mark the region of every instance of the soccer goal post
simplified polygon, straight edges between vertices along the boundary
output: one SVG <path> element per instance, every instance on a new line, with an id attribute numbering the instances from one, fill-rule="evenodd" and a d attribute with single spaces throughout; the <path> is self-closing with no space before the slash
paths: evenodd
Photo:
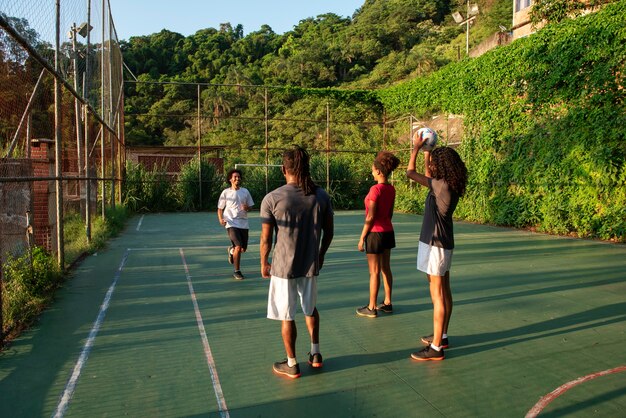
<path id="1" fill-rule="evenodd" d="M 267 194 L 269 191 L 269 168 L 272 167 L 282 167 L 282 165 L 272 164 L 254 164 L 238 163 L 234 165 L 234 168 L 237 169 L 241 167 L 258 167 L 265 168 L 264 173 L 265 171 L 265 193 Z"/>

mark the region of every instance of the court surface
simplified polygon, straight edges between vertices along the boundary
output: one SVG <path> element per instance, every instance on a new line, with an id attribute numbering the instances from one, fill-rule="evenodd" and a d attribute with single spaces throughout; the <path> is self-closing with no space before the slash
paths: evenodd
<path id="1" fill-rule="evenodd" d="M 422 346 L 418 338 L 432 331 L 432 310 L 425 276 L 415 270 L 420 215 L 394 214 L 397 248 L 391 253 L 394 278 L 394 313 L 373 319 L 357 317 L 354 310 L 368 301 L 368 275 L 365 255 L 355 250 L 363 219 L 363 212 L 337 212 L 335 237 L 319 279 L 318 307 L 321 317 L 321 349 L 325 362 L 321 371 L 308 368 L 306 355 L 310 347 L 303 315 L 298 311 L 298 357 L 303 377 L 293 380 L 274 375 L 271 365 L 285 357 L 279 323 L 265 318 L 268 281 L 259 278 L 259 212 L 251 214 L 250 246 L 242 261 L 243 281 L 235 281 L 226 256 L 227 236 L 214 213 L 153 214 L 132 218 L 123 234 L 110 242 L 107 248 L 84 260 L 59 292 L 55 302 L 36 325 L 0 355 L 0 417 L 218 417 L 445 417 L 532 416 L 626 416 L 626 246 L 457 222 L 455 228 L 457 245 L 450 277 L 455 301 L 450 333 L 450 348 L 442 362 L 413 362 L 408 355 Z"/>

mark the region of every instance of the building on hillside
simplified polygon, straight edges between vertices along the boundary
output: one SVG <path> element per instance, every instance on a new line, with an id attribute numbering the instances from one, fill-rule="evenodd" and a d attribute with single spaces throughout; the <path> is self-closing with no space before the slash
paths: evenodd
<path id="1" fill-rule="evenodd" d="M 529 13 L 534 0 L 513 0 L 513 17 L 511 30 L 512 36 L 512 40 L 528 36 L 538 29 L 534 28 L 530 20 Z"/>
<path id="2" fill-rule="evenodd" d="M 191 146 L 126 146 L 126 156 L 127 160 L 141 165 L 148 170 L 158 169 L 163 171 L 172 177 L 177 177 L 182 166 L 192 160 L 198 153 L 198 148 Z M 224 160 L 223 155 L 225 146 L 202 146 L 200 152 L 209 162 L 213 163 L 220 173 L 224 170 Z"/>

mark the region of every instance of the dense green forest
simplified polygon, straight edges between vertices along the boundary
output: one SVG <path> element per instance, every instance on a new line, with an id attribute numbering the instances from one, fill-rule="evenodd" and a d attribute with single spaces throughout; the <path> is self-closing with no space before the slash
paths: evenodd
<path id="1" fill-rule="evenodd" d="M 223 24 L 218 28 L 207 28 L 187 37 L 165 30 L 148 36 L 134 37 L 121 43 L 125 62 L 140 83 L 126 83 L 126 139 L 128 144 L 151 144 L 188 145 L 195 144 L 197 139 L 197 111 L 202 112 L 202 143 L 247 147 L 258 145 L 262 132 L 252 124 L 216 126 L 226 119 L 243 119 L 263 120 L 265 90 L 244 86 L 255 85 L 268 87 L 269 114 L 272 119 L 325 119 L 326 96 L 313 100 L 310 94 L 299 94 L 292 88 L 360 90 L 376 89 L 404 80 L 426 75 L 465 56 L 465 31 L 452 20 L 451 11 L 465 8 L 465 2 L 457 0 L 368 0 L 348 19 L 330 13 L 302 19 L 290 32 L 276 35 L 268 25 L 245 36 L 241 25 Z M 510 26 L 512 17 L 510 0 L 487 0 L 480 2 L 481 14 L 472 28 L 471 45 L 499 31 L 499 25 Z M 356 105 L 354 100 L 345 100 L 341 96 L 332 98 L 333 120 L 381 121 L 381 108 Z M 196 86 L 146 84 L 146 82 L 184 82 L 213 84 L 201 89 L 199 110 Z M 276 147 L 292 139 L 280 138 L 287 124 L 275 122 L 271 127 Z M 344 147 L 344 142 L 365 142 L 365 138 L 335 132 L 335 146 Z M 243 131 L 246 135 L 231 135 L 227 131 Z M 290 128 L 295 131 L 307 131 L 302 125 Z M 234 85 L 239 87 L 215 86 L 218 84 Z"/>

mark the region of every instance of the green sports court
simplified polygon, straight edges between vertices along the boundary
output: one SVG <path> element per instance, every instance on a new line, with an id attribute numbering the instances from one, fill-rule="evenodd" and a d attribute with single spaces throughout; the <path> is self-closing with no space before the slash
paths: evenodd
<path id="1" fill-rule="evenodd" d="M 214 213 L 145 214 L 132 217 L 124 233 L 110 242 L 107 248 L 82 260 L 39 322 L 0 354 L 0 417 L 419 417 L 626 416 L 626 246 L 538 234 L 517 230 L 458 222 L 455 226 L 456 247 L 451 276 L 455 305 L 450 330 L 450 347 L 443 362 L 414 362 L 408 356 L 420 346 L 419 337 L 432 331 L 432 310 L 425 275 L 415 270 L 420 215 L 394 214 L 397 248 L 391 253 L 394 278 L 394 313 L 373 319 L 358 317 L 354 311 L 368 299 L 368 271 L 365 256 L 356 249 L 363 220 L 363 211 L 336 212 L 335 237 L 318 282 L 323 368 L 315 371 L 306 364 L 309 343 L 303 315 L 298 311 L 298 355 L 303 377 L 292 380 L 273 374 L 272 363 L 285 358 L 279 323 L 265 318 L 268 281 L 260 278 L 258 212 L 251 213 L 250 246 L 242 261 L 243 281 L 235 281 L 226 258 L 227 236 Z"/>

